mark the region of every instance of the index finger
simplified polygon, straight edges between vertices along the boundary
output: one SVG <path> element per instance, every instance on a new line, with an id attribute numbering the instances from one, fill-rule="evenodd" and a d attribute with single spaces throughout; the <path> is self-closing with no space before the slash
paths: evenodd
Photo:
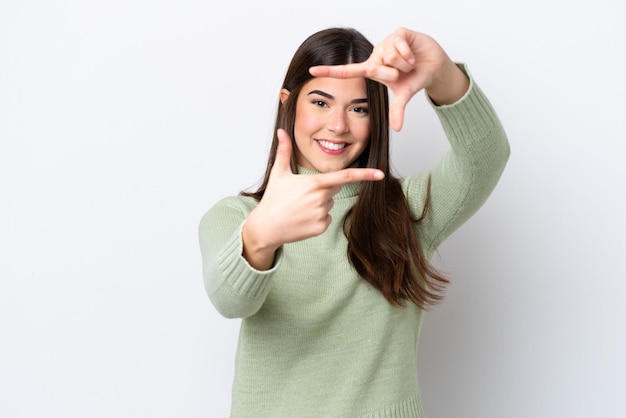
<path id="1" fill-rule="evenodd" d="M 363 181 L 378 181 L 384 178 L 384 174 L 381 170 L 372 168 L 348 168 L 337 171 L 324 173 L 316 175 L 316 179 L 320 188 L 330 188 Z"/>
<path id="2" fill-rule="evenodd" d="M 338 65 L 330 65 L 314 66 L 309 69 L 310 74 L 317 77 L 351 78 L 362 77 L 366 77 L 367 65 L 364 61 L 360 63 Z"/>
<path id="3" fill-rule="evenodd" d="M 361 63 L 310 67 L 309 71 L 311 75 L 318 77 L 349 78 L 355 78 L 362 77 L 370 79 L 386 85 L 389 87 L 389 83 L 396 81 L 400 74 L 399 69 L 374 62 L 366 61 Z"/>

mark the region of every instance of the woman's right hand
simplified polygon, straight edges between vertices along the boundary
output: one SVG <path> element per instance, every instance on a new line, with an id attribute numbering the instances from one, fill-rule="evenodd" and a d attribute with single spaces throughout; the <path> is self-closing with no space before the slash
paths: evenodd
<path id="1" fill-rule="evenodd" d="M 331 218 L 329 213 L 334 203 L 333 198 L 345 184 L 364 181 L 377 181 L 385 177 L 381 170 L 370 168 L 348 168 L 338 171 L 313 175 L 301 175 L 292 173 L 290 164 L 292 149 L 291 140 L 285 130 L 279 129 L 277 133 L 279 141 L 275 159 L 263 197 L 256 208 L 248 216 L 242 230 L 243 248 L 243 255 L 251 266 L 259 270 L 266 270 L 272 267 L 276 252 L 283 244 L 298 241 L 322 234 L 330 226 Z"/>

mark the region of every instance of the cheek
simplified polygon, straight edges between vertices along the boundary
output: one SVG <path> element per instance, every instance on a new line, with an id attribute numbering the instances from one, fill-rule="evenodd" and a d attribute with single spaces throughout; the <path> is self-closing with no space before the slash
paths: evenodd
<path id="1" fill-rule="evenodd" d="M 309 133 L 318 129 L 319 127 L 319 121 L 312 115 L 306 112 L 302 112 L 301 114 L 296 117 L 295 124 L 295 130 L 304 133 Z"/>
<path id="2" fill-rule="evenodd" d="M 353 127 L 353 131 L 352 132 L 354 136 L 358 141 L 363 143 L 365 146 L 369 140 L 370 134 L 370 125 L 369 121 L 360 123 Z"/>

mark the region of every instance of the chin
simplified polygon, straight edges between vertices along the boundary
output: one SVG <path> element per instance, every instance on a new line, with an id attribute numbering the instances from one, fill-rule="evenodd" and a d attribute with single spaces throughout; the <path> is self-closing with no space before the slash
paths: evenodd
<path id="1" fill-rule="evenodd" d="M 335 165 L 331 165 L 329 166 L 324 166 L 320 167 L 317 171 L 324 173 L 339 171 L 347 167 L 348 166 L 339 165 L 333 166 Z"/>

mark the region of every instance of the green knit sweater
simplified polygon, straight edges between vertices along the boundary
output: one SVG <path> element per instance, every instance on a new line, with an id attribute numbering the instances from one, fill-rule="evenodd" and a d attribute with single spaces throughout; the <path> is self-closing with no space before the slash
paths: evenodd
<path id="1" fill-rule="evenodd" d="M 240 196 L 225 198 L 213 206 L 202 218 L 199 231 L 205 285 L 211 301 L 221 314 L 230 318 L 242 318 L 232 394 L 231 417 L 269 417 L 273 418 L 312 417 L 423 417 L 417 378 L 417 347 L 423 311 L 414 305 L 396 307 L 389 304 L 380 292 L 358 276 L 346 257 L 346 240 L 342 227 L 343 216 L 356 203 L 360 184 L 347 184 L 335 197 L 331 225 L 322 235 L 283 246 L 277 255 L 274 267 L 268 271 L 258 271 L 251 267 L 242 256 L 241 226 L 257 203 L 254 199 Z M 435 108 L 450 142 L 450 149 L 436 169 L 403 179 L 403 188 L 411 208 L 417 216 L 422 212 L 428 174 L 432 174 L 431 207 L 426 218 L 415 229 L 426 256 L 430 258 L 437 247 L 481 206 L 495 186 L 508 159 L 509 147 L 505 134 L 489 102 L 472 80 L 468 93 L 455 104 Z M 315 174 L 302 169 L 301 174 Z"/>

